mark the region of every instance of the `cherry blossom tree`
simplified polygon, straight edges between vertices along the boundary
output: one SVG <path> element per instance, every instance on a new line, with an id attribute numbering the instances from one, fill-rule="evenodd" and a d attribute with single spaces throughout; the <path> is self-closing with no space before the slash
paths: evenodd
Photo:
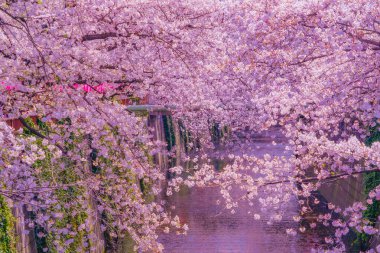
<path id="1" fill-rule="evenodd" d="M 320 203 L 314 194 L 325 182 L 354 176 L 360 174 L 379 171 L 379 143 L 374 143 L 369 147 L 364 143 L 379 130 L 379 87 L 379 1 L 363 1 L 355 3 L 344 1 L 271 1 L 255 2 L 247 1 L 232 12 L 227 26 L 229 31 L 228 42 L 234 45 L 226 64 L 221 68 L 229 78 L 211 87 L 211 103 L 216 104 L 217 108 L 207 107 L 211 115 L 217 115 L 215 120 L 238 130 L 247 127 L 257 131 L 278 125 L 282 126 L 289 140 L 289 147 L 295 154 L 289 158 L 264 156 L 263 158 L 244 156 L 232 157 L 236 161 L 219 173 L 212 173 L 206 165 L 184 183 L 191 185 L 219 185 L 228 210 L 237 208 L 239 200 L 249 200 L 260 195 L 260 189 L 276 192 L 277 197 L 270 196 L 260 202 L 267 208 L 276 208 L 280 211 L 271 217 L 271 221 L 280 220 L 282 215 L 279 207 L 294 194 L 298 196 L 302 215 L 313 212 L 311 202 Z M 325 239 L 332 251 L 346 251 L 342 238 L 351 229 L 371 235 L 379 233 L 375 225 L 376 221 L 365 219 L 361 213 L 375 201 L 378 187 L 369 193 L 366 203 L 356 203 L 351 207 L 343 209 L 329 202 L 329 212 L 319 215 L 317 222 L 335 229 L 335 237 Z M 244 196 L 232 197 L 230 192 L 233 184 L 243 190 Z M 317 223 L 310 223 L 307 228 L 314 228 Z M 289 234 L 295 234 L 294 230 L 288 229 Z M 172 181 L 175 188 L 178 182 Z M 305 231 L 304 225 L 299 231 Z"/>
<path id="2" fill-rule="evenodd" d="M 37 235 L 48 240 L 43 250 L 54 249 L 61 253 L 65 250 L 80 252 L 90 249 L 94 238 L 94 217 L 101 217 L 101 229 L 106 231 L 112 238 L 120 238 L 128 233 L 140 249 L 161 251 L 162 247 L 157 241 L 157 229 L 165 225 L 181 228 L 178 219 L 165 212 L 161 204 L 147 199 L 146 194 L 158 194 L 158 182 L 163 179 L 163 173 L 149 161 L 156 147 L 149 135 L 144 120 L 127 111 L 125 106 L 117 102 L 132 97 L 143 97 L 149 92 L 155 91 L 161 103 L 167 103 L 170 97 L 163 97 L 163 89 L 171 89 L 173 98 L 194 83 L 194 89 L 200 89 L 203 62 L 214 61 L 219 49 L 215 46 L 221 33 L 219 25 L 224 20 L 213 4 L 170 1 L 165 2 L 141 1 L 6 1 L 0 6 L 1 48 L 0 77 L 2 81 L 1 102 L 1 115 L 4 119 L 15 118 L 20 120 L 25 130 L 15 132 L 2 122 L 2 194 L 21 205 L 26 204 L 36 217 L 30 227 L 41 226 L 43 231 Z M 74 225 L 67 226 L 61 219 L 74 221 Z M 30 121 L 31 117 L 37 117 L 37 122 Z M 180 98 L 186 99 L 189 92 Z M 96 206 L 90 207 L 94 199 Z M 148 193 L 142 189 L 150 189 Z"/>
<path id="3" fill-rule="evenodd" d="M 261 197 L 262 190 L 274 192 L 276 196 L 270 195 L 265 199 L 261 198 L 262 207 L 280 210 L 270 218 L 271 223 L 282 219 L 281 204 L 287 202 L 292 195 L 298 195 L 302 216 L 312 212 L 312 205 L 321 202 L 314 193 L 326 182 L 372 172 L 379 172 L 379 143 L 373 143 L 370 147 L 364 143 L 379 130 L 379 41 L 379 1 L 369 1 L 354 3 L 330 1 L 315 2 L 311 1 L 273 1 L 257 2 L 245 1 L 232 12 L 226 25 L 229 32 L 226 42 L 233 45 L 226 62 L 218 69 L 225 74 L 224 78 L 209 85 L 203 108 L 197 109 L 223 125 L 230 125 L 235 131 L 248 127 L 256 131 L 267 129 L 272 126 L 281 125 L 289 139 L 289 147 L 295 154 L 289 158 L 264 156 L 265 157 L 231 156 L 236 161 L 217 174 L 209 165 L 202 167 L 185 181 L 181 178 L 172 181 L 173 189 L 169 189 L 169 194 L 184 182 L 189 186 L 217 185 L 222 188 L 221 192 L 226 202 L 226 208 L 234 211 L 240 201 Z M 369 195 L 365 203 L 355 203 L 345 210 L 329 202 L 328 212 L 320 215 L 316 221 L 306 225 L 310 229 L 315 228 L 317 223 L 332 227 L 335 231 L 335 237 L 326 238 L 327 248 L 336 251 L 346 251 L 342 238 L 350 229 L 371 235 L 379 233 L 374 221 L 363 218 L 363 211 L 376 200 L 377 187 Z M 242 196 L 232 196 L 233 185 L 244 191 Z M 176 173 L 181 173 L 181 168 L 175 168 Z M 295 230 L 289 229 L 288 234 L 294 234 Z M 305 225 L 299 231 L 305 231 Z"/>
<path id="4" fill-rule="evenodd" d="M 62 252 L 68 248 L 80 252 L 90 249 L 94 230 L 91 220 L 95 213 L 101 214 L 102 229 L 114 237 L 121 237 L 128 232 L 141 250 L 161 251 L 163 246 L 157 243 L 157 230 L 169 224 L 181 229 L 180 222 L 165 212 L 161 203 L 147 200 L 142 185 L 155 195 L 160 191 L 158 182 L 165 177 L 148 159 L 156 149 L 143 119 L 129 113 L 120 101 L 127 98 L 149 96 L 153 103 L 172 107 L 175 118 L 181 118 L 190 131 L 200 140 L 204 149 L 212 147 L 208 131 L 212 123 L 230 127 L 232 134 L 246 130 L 261 131 L 280 124 L 289 141 L 290 157 L 256 157 L 244 155 L 229 156 L 235 161 L 220 172 L 215 172 L 211 166 L 203 165 L 190 177 L 179 177 L 184 168 L 176 167 L 170 169 L 178 175 L 169 184 L 175 190 L 183 183 L 189 186 L 219 185 L 228 210 L 237 208 L 240 200 L 249 201 L 260 196 L 261 189 L 275 193 L 276 197 L 260 200 L 263 206 L 279 210 L 270 220 L 274 222 L 281 220 L 281 205 L 293 195 L 299 196 L 301 215 L 313 212 L 309 201 L 320 202 L 312 193 L 327 181 L 379 170 L 380 144 L 365 145 L 365 141 L 379 129 L 380 107 L 379 61 L 380 43 L 380 4 L 378 0 L 363 1 L 199 1 L 86 1 L 82 0 L 22 1 L 7 0 L 0 5 L 0 46 L 1 114 L 3 118 L 19 118 L 25 131 L 13 131 L 5 123 L 1 124 L 1 194 L 27 207 L 37 215 L 32 226 L 41 226 L 46 233 L 39 234 L 44 238 L 49 234 L 54 238 L 46 247 Z M 335 236 L 325 240 L 333 251 L 345 250 L 342 238 L 351 228 L 371 235 L 379 232 L 372 223 L 360 215 L 367 205 L 379 199 L 379 187 L 369 193 L 367 203 L 357 203 L 344 210 L 330 202 L 329 212 L 321 214 L 316 221 L 300 228 L 300 232 L 322 223 L 335 229 Z M 65 227 L 57 221 L 64 218 L 78 221 L 75 227 Z M 245 192 L 235 200 L 230 193 L 233 184 Z M 34 123 L 29 117 L 39 118 Z M 91 208 L 93 199 L 97 206 Z M 288 234 L 296 233 L 289 228 Z"/>

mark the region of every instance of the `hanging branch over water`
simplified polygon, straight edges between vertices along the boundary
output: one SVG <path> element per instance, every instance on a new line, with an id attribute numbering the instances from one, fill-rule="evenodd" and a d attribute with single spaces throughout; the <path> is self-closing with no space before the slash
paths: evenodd
<path id="1" fill-rule="evenodd" d="M 261 131 L 281 125 L 293 153 L 289 159 L 247 157 L 240 155 L 232 159 L 252 161 L 252 167 L 238 162 L 216 173 L 211 166 L 202 167 L 187 178 L 176 177 L 170 182 L 174 188 L 184 183 L 203 187 L 217 183 L 228 207 L 236 208 L 231 191 L 233 183 L 250 194 L 247 198 L 260 197 L 256 187 L 265 184 L 271 198 L 261 197 L 263 206 L 276 210 L 294 195 L 305 197 L 326 181 L 378 170 L 380 147 L 378 143 L 366 146 L 379 130 L 380 119 L 379 16 L 380 4 L 378 0 L 340 1 L 211 1 L 98 1 L 94 3 L 83 1 L 29 1 L 17 0 L 5 2 L 0 8 L 0 108 L 2 116 L 18 118 L 30 134 L 15 133 L 4 123 L 0 123 L 0 182 L 6 195 L 33 204 L 31 210 L 37 215 L 34 224 L 44 227 L 55 243 L 47 250 L 82 252 L 90 251 L 91 236 L 83 231 L 90 231 L 91 213 L 86 206 L 89 192 L 94 196 L 103 228 L 112 238 L 129 233 L 140 250 L 161 252 L 163 246 L 156 241 L 158 228 L 172 225 L 177 228 L 184 228 L 177 218 L 171 217 L 157 201 L 147 203 L 139 188 L 141 180 L 149 185 L 154 196 L 160 193 L 159 183 L 165 176 L 151 162 L 151 154 L 158 151 L 160 144 L 153 142 L 143 119 L 127 111 L 126 106 L 116 100 L 134 97 L 146 97 L 158 104 L 175 108 L 173 116 L 179 118 L 200 144 L 195 147 L 201 151 L 211 146 L 210 125 L 228 126 L 231 132 L 243 130 Z M 342 238 L 350 228 L 371 235 L 378 232 L 375 226 L 360 217 L 367 204 L 357 203 L 343 211 L 336 207 L 330 209 L 345 216 L 346 221 L 334 220 L 326 214 L 319 220 L 333 226 L 336 232 L 335 237 L 326 239 L 325 249 L 345 251 Z M 43 133 L 24 119 L 24 115 L 34 115 L 49 122 L 49 135 Z M 63 235 L 58 221 L 73 219 L 79 222 Z M 368 196 L 367 203 L 375 202 L 379 191 L 377 186 Z M 102 90 L 99 85 L 115 83 L 120 86 Z M 291 184 L 293 178 L 301 180 L 301 190 Z M 37 193 L 27 191 L 38 188 L 53 190 Z M 305 203 L 300 203 L 303 214 L 310 211 Z M 88 170 L 90 162 L 98 169 Z M 278 221 L 280 216 L 273 216 L 272 221 Z M 314 176 L 307 176 L 310 170 Z"/>

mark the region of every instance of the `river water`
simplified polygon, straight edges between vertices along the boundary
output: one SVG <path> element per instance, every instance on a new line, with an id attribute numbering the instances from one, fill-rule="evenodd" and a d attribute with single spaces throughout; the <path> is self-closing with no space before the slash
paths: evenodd
<path id="1" fill-rule="evenodd" d="M 172 213 L 178 215 L 181 221 L 188 224 L 189 228 L 187 235 L 177 235 L 173 232 L 168 234 L 160 234 L 159 241 L 164 245 L 166 253 L 228 253 L 279 252 L 283 253 L 292 252 L 310 252 L 314 248 L 321 245 L 328 232 L 320 227 L 313 230 L 308 230 L 304 233 L 299 233 L 295 236 L 287 235 L 286 228 L 298 229 L 298 224 L 293 221 L 293 216 L 298 214 L 299 208 L 296 196 L 283 206 L 284 214 L 283 221 L 267 225 L 267 218 L 272 210 L 262 210 L 258 203 L 251 206 L 244 203 L 240 204 L 234 215 L 216 203 L 221 197 L 218 188 L 183 188 L 178 192 L 166 198 L 168 208 L 175 208 Z M 220 152 L 237 153 L 243 153 L 261 155 L 268 153 L 272 155 L 291 155 L 290 151 L 285 151 L 286 140 L 277 129 L 260 135 L 251 136 L 249 143 L 243 146 L 238 145 L 225 148 Z M 261 213 L 262 219 L 257 221 L 253 217 L 253 213 Z M 273 140 L 278 144 L 273 146 Z M 219 167 L 221 163 L 215 162 Z"/>

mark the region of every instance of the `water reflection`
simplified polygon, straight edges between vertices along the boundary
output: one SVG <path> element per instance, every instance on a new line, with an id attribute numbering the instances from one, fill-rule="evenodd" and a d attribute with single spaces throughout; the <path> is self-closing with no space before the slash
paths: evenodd
<path id="1" fill-rule="evenodd" d="M 246 203 L 242 202 L 234 215 L 216 203 L 221 197 L 218 188 L 195 188 L 189 189 L 184 187 L 180 191 L 166 198 L 168 208 L 175 206 L 173 213 L 179 216 L 182 221 L 188 224 L 190 229 L 187 235 L 176 235 L 175 233 L 161 234 L 159 240 L 165 245 L 165 252 L 174 253 L 192 253 L 196 252 L 209 253 L 237 253 L 260 252 L 309 252 L 313 248 L 322 243 L 327 232 L 320 228 L 293 236 L 286 235 L 286 228 L 298 228 L 298 225 L 294 223 L 292 217 L 298 214 L 298 205 L 295 197 L 283 205 L 283 221 L 267 225 L 268 218 L 273 210 L 261 210 L 257 200 L 252 207 Z M 220 154 L 224 152 L 239 154 L 243 153 L 261 155 L 268 153 L 272 155 L 290 155 L 290 152 L 285 150 L 285 140 L 278 131 L 273 134 L 268 134 L 264 136 L 252 137 L 249 143 L 242 146 L 238 145 L 219 150 Z M 227 161 L 222 160 L 214 160 L 213 163 L 216 170 L 221 170 Z M 254 212 L 262 214 L 262 220 L 256 221 L 253 217 Z M 278 144 L 272 145 L 273 140 Z"/>

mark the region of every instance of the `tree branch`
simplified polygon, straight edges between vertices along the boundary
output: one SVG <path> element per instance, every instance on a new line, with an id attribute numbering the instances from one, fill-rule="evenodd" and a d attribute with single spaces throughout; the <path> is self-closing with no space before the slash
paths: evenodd
<path id="1" fill-rule="evenodd" d="M 374 170 L 370 170 L 358 171 L 350 173 L 344 173 L 327 177 L 322 179 L 320 179 L 316 177 L 311 177 L 303 179 L 298 183 L 301 183 L 314 182 L 321 181 L 325 181 L 333 179 L 338 179 L 346 176 L 350 176 L 360 174 L 374 172 L 380 172 L 380 169 L 376 169 Z M 288 179 L 283 179 L 285 180 L 281 180 L 265 183 L 261 186 L 273 185 L 275 184 L 286 183 L 295 182 Z"/>
<path id="2" fill-rule="evenodd" d="M 109 33 L 92 34 L 84 35 L 82 38 L 82 42 L 95 40 L 111 38 L 112 37 L 117 37 L 118 35 L 117 33 L 111 32 L 107 32 Z"/>
<path id="3" fill-rule="evenodd" d="M 43 139 L 46 139 L 47 137 L 32 127 L 26 122 L 24 118 L 20 117 L 18 118 L 23 125 L 25 127 L 33 134 Z"/>
<path id="4" fill-rule="evenodd" d="M 23 126 L 27 128 L 30 132 L 38 137 L 43 139 L 47 139 L 49 140 L 51 139 L 41 133 L 37 130 L 32 127 L 26 122 L 24 118 L 20 117 L 17 119 L 19 119 Z M 66 154 L 66 152 L 63 147 L 59 146 L 61 145 L 55 143 L 55 146 L 59 148 L 62 152 L 62 153 Z"/>

